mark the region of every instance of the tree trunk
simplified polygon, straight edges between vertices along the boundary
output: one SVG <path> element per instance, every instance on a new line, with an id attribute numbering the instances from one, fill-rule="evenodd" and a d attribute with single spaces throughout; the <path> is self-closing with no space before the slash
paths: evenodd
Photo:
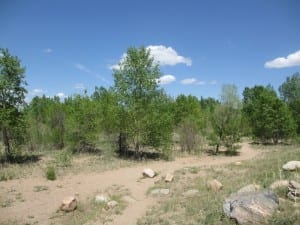
<path id="1" fill-rule="evenodd" d="M 2 130 L 3 140 L 5 148 L 5 152 L 6 156 L 10 156 L 11 152 L 10 140 L 9 139 L 8 132 L 6 127 L 5 126 Z"/>
<path id="2" fill-rule="evenodd" d="M 217 155 L 219 151 L 219 143 L 218 145 L 217 143 L 216 148 L 215 154 Z"/>

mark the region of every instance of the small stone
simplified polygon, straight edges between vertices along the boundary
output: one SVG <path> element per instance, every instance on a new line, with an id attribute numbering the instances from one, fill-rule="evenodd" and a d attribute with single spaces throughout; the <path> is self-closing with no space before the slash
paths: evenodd
<path id="1" fill-rule="evenodd" d="M 239 162 L 235 162 L 234 165 L 238 166 L 242 165 L 242 162 L 238 161 Z"/>
<path id="2" fill-rule="evenodd" d="M 287 162 L 286 164 L 284 164 L 282 168 L 285 170 L 292 171 L 297 170 L 295 169 L 300 169 L 300 161 L 291 161 Z"/>
<path id="3" fill-rule="evenodd" d="M 223 185 L 218 180 L 214 179 L 215 180 L 211 180 L 207 182 L 207 187 L 211 190 L 216 191 L 220 191 L 218 190 L 222 189 Z"/>
<path id="4" fill-rule="evenodd" d="M 190 189 L 192 190 L 189 190 L 183 193 L 182 195 L 186 197 L 193 197 L 199 194 L 199 190 L 195 189 Z"/>
<path id="5" fill-rule="evenodd" d="M 165 182 L 172 182 L 174 178 L 174 176 L 172 174 L 168 173 L 165 178 Z"/>
<path id="6" fill-rule="evenodd" d="M 270 185 L 270 188 L 273 190 L 279 188 L 284 188 L 288 187 L 289 183 L 289 181 L 287 180 L 278 180 L 274 182 Z"/>
<path id="7" fill-rule="evenodd" d="M 75 210 L 77 206 L 77 201 L 75 197 L 73 196 L 72 196 L 65 198 L 62 202 L 61 207 L 60 205 L 60 210 L 67 212 L 70 212 Z"/>
<path id="8" fill-rule="evenodd" d="M 155 173 L 152 169 L 148 168 L 145 168 L 143 171 L 143 176 L 151 178 L 155 177 L 156 174 Z"/>
<path id="9" fill-rule="evenodd" d="M 107 204 L 108 209 L 112 209 L 116 207 L 118 204 L 118 202 L 113 200 L 111 202 L 110 200 Z"/>
<path id="10" fill-rule="evenodd" d="M 104 195 L 96 195 L 95 200 L 96 203 L 107 203 L 109 201 L 109 197 L 108 197 Z"/>

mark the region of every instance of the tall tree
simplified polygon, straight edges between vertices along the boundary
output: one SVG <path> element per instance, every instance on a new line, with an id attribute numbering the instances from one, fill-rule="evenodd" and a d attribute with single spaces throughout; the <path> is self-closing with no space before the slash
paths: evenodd
<path id="1" fill-rule="evenodd" d="M 0 127 L 5 148 L 5 152 L 7 156 L 11 156 L 12 151 L 13 147 L 18 146 L 18 138 L 21 137 L 17 134 L 22 123 L 22 109 L 25 103 L 25 95 L 27 92 L 25 88 L 26 83 L 24 74 L 25 72 L 25 68 L 21 66 L 20 60 L 16 56 L 12 56 L 7 49 L 0 49 Z"/>
<path id="2" fill-rule="evenodd" d="M 221 98 L 221 104 L 217 105 L 214 110 L 211 117 L 212 133 L 208 136 L 211 142 L 210 144 L 216 146 L 216 154 L 219 150 L 219 147 L 223 145 L 227 148 L 227 151 L 234 152 L 236 151 L 235 143 L 239 141 L 240 136 L 241 116 L 241 101 L 239 97 L 237 87 L 234 85 L 223 85 L 222 89 Z"/>
<path id="3" fill-rule="evenodd" d="M 153 58 L 150 55 L 150 51 L 143 47 L 139 48 L 129 48 L 124 61 L 120 63 L 119 68 L 120 69 L 114 70 L 114 77 L 115 83 L 113 89 L 115 92 L 119 109 L 119 118 L 118 127 L 120 135 L 119 138 L 119 149 L 122 153 L 129 144 L 138 154 L 142 147 L 146 145 L 154 147 L 160 147 L 168 142 L 171 131 L 169 124 L 171 119 L 167 119 L 163 120 L 162 118 L 168 117 L 169 112 L 165 106 L 168 101 L 166 96 L 158 87 L 157 81 L 161 74 L 158 64 L 155 63 Z M 158 138 L 158 136 L 164 137 L 166 138 Z"/>
<path id="4" fill-rule="evenodd" d="M 265 87 L 261 86 L 256 86 L 252 88 L 245 88 L 243 95 L 244 97 L 243 112 L 250 124 L 253 136 L 258 139 L 262 142 L 272 142 L 276 144 L 281 139 L 285 139 L 293 136 L 295 131 L 295 127 L 292 119 L 291 114 L 286 105 L 282 100 L 277 97 L 276 93 L 273 88 L 269 86 Z"/>
<path id="5" fill-rule="evenodd" d="M 291 77 L 287 77 L 285 82 L 279 87 L 279 90 L 281 98 L 287 103 L 292 113 L 294 121 L 296 122 L 297 128 L 297 133 L 300 134 L 300 73 L 298 72 L 299 73 L 294 73 Z"/>

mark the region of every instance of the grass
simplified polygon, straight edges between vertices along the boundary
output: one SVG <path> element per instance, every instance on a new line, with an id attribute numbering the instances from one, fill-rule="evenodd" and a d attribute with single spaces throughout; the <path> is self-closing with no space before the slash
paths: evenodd
<path id="1" fill-rule="evenodd" d="M 160 199 L 160 204 L 149 210 L 146 215 L 138 220 L 138 225 L 152 225 L 185 224 L 190 225 L 203 224 L 232 225 L 236 223 L 228 218 L 223 214 L 222 206 L 225 198 L 239 189 L 249 184 L 258 184 L 264 189 L 268 189 L 273 182 L 279 179 L 283 179 L 294 180 L 300 183 L 300 170 L 293 172 L 286 172 L 281 169 L 282 165 L 288 161 L 300 159 L 300 146 L 265 146 L 261 149 L 257 146 L 257 151 L 262 151 L 264 156 L 260 159 L 244 162 L 239 166 L 232 164 L 223 167 L 197 168 L 182 169 L 176 172 L 174 181 L 170 185 L 170 195 L 166 198 Z M 300 224 L 300 218 L 299 214 L 300 208 L 300 203 L 295 203 L 286 198 L 286 189 L 281 189 L 275 190 L 279 197 L 283 199 L 280 205 L 280 210 L 269 220 L 268 224 L 273 224 L 293 225 Z M 217 192 L 214 192 L 207 189 L 206 182 L 211 179 L 218 179 L 223 185 L 223 189 Z M 189 198 L 182 195 L 186 190 L 195 189 L 199 190 L 199 195 Z M 160 182 L 150 189 L 163 186 L 164 184 Z M 201 170 L 203 173 L 194 173 Z"/>
<path id="2" fill-rule="evenodd" d="M 51 181 L 56 180 L 56 175 L 55 168 L 52 166 L 48 166 L 46 170 L 46 178 L 49 180 L 53 180 Z"/>
<path id="3" fill-rule="evenodd" d="M 102 193 L 106 193 L 109 197 L 110 200 L 114 200 L 118 202 L 118 204 L 115 208 L 111 209 L 107 208 L 105 203 L 96 203 L 95 200 L 96 193 L 85 201 L 79 201 L 76 210 L 72 212 L 66 213 L 59 211 L 55 212 L 51 219 L 51 224 L 79 225 L 88 224 L 93 224 L 93 222 L 97 221 L 97 224 L 105 224 L 112 220 L 111 216 L 121 214 L 127 205 L 122 199 L 122 197 L 129 194 L 127 189 L 124 189 L 123 187 L 115 185 L 106 190 L 99 192 Z"/>

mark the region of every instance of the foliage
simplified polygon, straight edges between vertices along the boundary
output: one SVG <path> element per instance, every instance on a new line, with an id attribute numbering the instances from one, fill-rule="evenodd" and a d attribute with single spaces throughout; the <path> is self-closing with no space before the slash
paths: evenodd
<path id="1" fill-rule="evenodd" d="M 69 145 L 73 152 L 90 152 L 96 150 L 96 141 L 98 137 L 99 119 L 100 118 L 99 113 L 96 102 L 89 97 L 85 96 L 75 95 L 77 96 L 67 98 L 65 101 L 65 105 L 68 117 L 66 119 L 66 135 L 67 141 Z"/>
<path id="2" fill-rule="evenodd" d="M 292 113 L 293 118 L 297 126 L 297 133 L 300 134 L 300 74 L 299 72 L 294 74 L 290 77 L 287 77 L 285 82 L 279 87 L 280 96 L 287 104 Z"/>
<path id="3" fill-rule="evenodd" d="M 209 135 L 210 145 L 216 146 L 216 154 L 219 150 L 219 147 L 223 145 L 227 148 L 227 151 L 235 152 L 236 148 L 235 144 L 239 141 L 240 136 L 241 118 L 241 102 L 237 93 L 237 87 L 234 85 L 224 85 L 222 89 L 221 100 L 221 104 L 216 106 L 214 111 L 211 117 L 211 125 L 212 129 Z"/>
<path id="4" fill-rule="evenodd" d="M 295 132 L 295 128 L 290 111 L 288 109 L 286 104 L 281 100 L 277 96 L 275 91 L 270 87 L 256 86 L 252 88 L 245 88 L 243 93 L 244 97 L 243 113 L 249 122 L 252 130 L 252 134 L 262 142 L 265 143 L 270 141 L 276 144 L 279 140 L 288 138 L 292 136 Z"/>
<path id="5" fill-rule="evenodd" d="M 52 166 L 48 166 L 46 169 L 46 178 L 49 180 L 53 180 L 51 181 L 56 180 L 56 175 L 55 168 Z"/>
<path id="6" fill-rule="evenodd" d="M 0 115 L 0 127 L 2 134 L 3 140 L 5 147 L 5 152 L 8 158 L 10 157 L 14 148 L 18 148 L 21 144 L 23 142 L 23 138 L 22 134 L 25 127 L 22 113 L 22 109 L 25 103 L 25 95 L 27 92 L 25 88 L 26 83 L 24 79 L 25 68 L 21 66 L 20 60 L 16 56 L 12 56 L 7 49 L 0 49 Z"/>
<path id="7" fill-rule="evenodd" d="M 144 146 L 154 147 L 155 149 L 163 148 L 170 142 L 172 127 L 172 119 L 169 113 L 168 107 L 166 107 L 169 103 L 169 99 L 158 87 L 157 80 L 161 74 L 158 66 L 150 56 L 150 51 L 143 47 L 140 48 L 129 48 L 127 52 L 125 60 L 119 64 L 120 69 L 114 70 L 114 74 L 115 83 L 113 87 L 117 101 L 118 109 L 118 120 L 117 127 L 119 134 L 119 150 L 122 155 L 128 147 L 132 147 L 137 154 L 138 154 Z"/>
<path id="8" fill-rule="evenodd" d="M 179 143 L 182 151 L 186 151 L 190 152 L 196 148 L 198 143 L 199 135 L 199 130 L 195 123 L 193 119 L 189 118 L 185 118 L 185 119 L 181 121 L 177 129 L 180 136 L 180 138 Z"/>

